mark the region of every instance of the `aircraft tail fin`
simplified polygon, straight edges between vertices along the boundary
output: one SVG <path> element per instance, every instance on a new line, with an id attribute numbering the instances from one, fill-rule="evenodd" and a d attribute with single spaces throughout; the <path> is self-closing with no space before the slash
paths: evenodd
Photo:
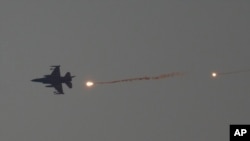
<path id="1" fill-rule="evenodd" d="M 68 81 L 69 82 L 64 83 L 70 88 L 72 88 L 72 83 Z"/>
<path id="2" fill-rule="evenodd" d="M 64 77 L 67 78 L 71 78 L 71 76 L 70 72 L 67 72 Z"/>
<path id="3" fill-rule="evenodd" d="M 70 72 L 67 72 L 64 77 L 70 80 L 71 82 L 72 78 L 76 77 L 75 76 L 71 76 Z"/>
<path id="4" fill-rule="evenodd" d="M 72 82 L 71 84 L 72 78 L 76 77 L 75 76 L 71 76 L 70 72 L 67 72 L 64 77 L 66 80 L 65 84 L 70 88 L 72 88 Z"/>

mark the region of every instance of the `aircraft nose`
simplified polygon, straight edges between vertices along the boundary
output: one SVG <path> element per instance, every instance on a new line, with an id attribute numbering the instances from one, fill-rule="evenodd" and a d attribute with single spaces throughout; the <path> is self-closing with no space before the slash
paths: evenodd
<path id="1" fill-rule="evenodd" d="M 38 82 L 38 80 L 37 79 L 33 79 L 30 81 L 34 82 Z"/>

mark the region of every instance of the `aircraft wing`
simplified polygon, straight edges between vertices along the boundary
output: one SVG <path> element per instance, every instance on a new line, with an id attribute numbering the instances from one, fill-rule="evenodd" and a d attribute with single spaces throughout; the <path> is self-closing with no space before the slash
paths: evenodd
<path id="1" fill-rule="evenodd" d="M 51 85 L 56 89 L 57 93 L 56 91 L 55 94 L 64 94 L 62 86 L 62 83 L 57 83 L 59 84 L 55 84 Z"/>
<path id="2" fill-rule="evenodd" d="M 53 72 L 52 70 L 51 76 L 55 77 L 53 76 L 57 77 L 60 77 L 61 76 L 60 73 L 60 66 L 51 66 L 54 67 Z"/>

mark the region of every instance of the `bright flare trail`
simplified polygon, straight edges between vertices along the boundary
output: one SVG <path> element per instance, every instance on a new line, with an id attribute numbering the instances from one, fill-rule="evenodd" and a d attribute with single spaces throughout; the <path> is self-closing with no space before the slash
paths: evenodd
<path id="1" fill-rule="evenodd" d="M 212 77 L 216 78 L 217 77 L 221 75 L 229 75 L 234 74 L 245 73 L 250 72 L 250 69 L 247 69 L 243 70 L 234 71 L 224 72 L 213 72 L 211 73 Z"/>
<path id="2" fill-rule="evenodd" d="M 212 74 L 212 77 L 216 78 L 214 77 L 217 77 L 217 73 L 216 72 L 212 72 L 211 76 Z"/>
<path id="3" fill-rule="evenodd" d="M 87 81 L 86 84 L 87 87 L 91 87 L 95 84 L 91 81 Z"/>

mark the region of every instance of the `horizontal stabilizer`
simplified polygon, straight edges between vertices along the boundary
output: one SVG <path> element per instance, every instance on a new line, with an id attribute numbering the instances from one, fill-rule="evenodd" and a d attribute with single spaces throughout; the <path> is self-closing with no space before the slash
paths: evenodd
<path id="1" fill-rule="evenodd" d="M 69 82 L 64 83 L 70 88 L 72 88 L 72 83 L 68 81 Z"/>

